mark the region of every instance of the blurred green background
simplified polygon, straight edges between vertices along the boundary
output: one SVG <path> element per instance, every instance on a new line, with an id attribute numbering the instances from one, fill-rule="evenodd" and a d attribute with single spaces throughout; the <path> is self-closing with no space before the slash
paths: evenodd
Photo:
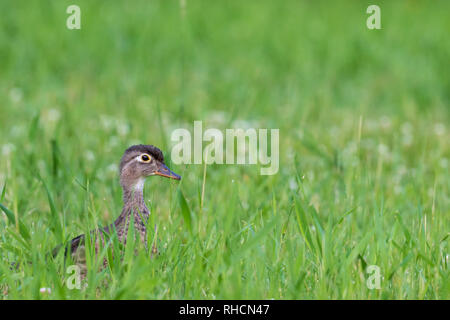
<path id="1" fill-rule="evenodd" d="M 4 298 L 273 298 L 277 299 L 354 298 L 440 299 L 449 297 L 448 238 L 450 227 L 449 170 L 450 40 L 450 1 L 380 1 L 382 30 L 366 29 L 368 1 L 95 1 L 0 1 L 0 176 L 1 200 L 31 232 L 30 239 L 22 239 L 17 227 L 0 214 L 0 295 Z M 260 176 L 258 166 L 208 165 L 205 182 L 201 165 L 171 166 L 184 177 L 180 185 L 154 179 L 147 183 L 146 194 L 158 225 L 161 254 L 154 262 L 139 258 L 121 271 L 108 270 L 94 279 L 87 290 L 66 290 L 62 260 L 51 266 L 45 263 L 45 254 L 62 239 L 77 235 L 94 226 L 109 223 L 121 212 L 121 192 L 117 179 L 117 165 L 124 150 L 133 143 L 158 145 L 169 159 L 172 129 L 193 127 L 193 120 L 203 120 L 204 126 L 222 129 L 237 126 L 280 129 L 280 172 L 273 176 Z M 367 289 L 365 266 L 379 265 L 383 275 L 380 290 Z M 81 7 L 81 30 L 66 29 L 67 7 L 73 3 Z M 191 212 L 183 216 L 175 196 L 178 188 L 184 193 Z M 52 215 L 40 174 L 53 196 L 58 216 Z M 31 259 L 34 263 L 13 271 L 8 268 L 10 262 Z M 41 286 L 54 288 L 51 294 L 39 293 Z M 192 219 L 192 229 L 187 228 L 186 219 Z"/>

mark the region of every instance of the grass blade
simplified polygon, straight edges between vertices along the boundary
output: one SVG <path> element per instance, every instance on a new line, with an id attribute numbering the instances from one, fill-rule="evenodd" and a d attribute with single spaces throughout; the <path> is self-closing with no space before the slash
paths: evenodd
<path id="1" fill-rule="evenodd" d="M 294 205 L 294 206 L 296 214 L 297 222 L 300 232 L 306 244 L 311 251 L 314 252 L 312 245 L 312 237 L 308 226 L 306 217 L 304 209 L 302 205 L 296 199 Z"/>
<path id="2" fill-rule="evenodd" d="M 0 202 L 0 207 L 7 217 L 9 222 L 14 225 L 16 224 L 16 220 L 13 212 L 11 211 L 7 208 L 1 203 Z M 18 223 L 19 228 L 19 232 L 21 235 L 25 240 L 29 240 L 30 238 L 30 234 L 26 226 L 19 220 Z"/>
<path id="3" fill-rule="evenodd" d="M 47 196 L 50 208 L 51 215 L 52 217 L 51 221 L 53 230 L 54 231 L 59 242 L 61 242 L 64 240 L 62 228 L 61 223 L 58 212 L 57 212 L 54 200 L 49 189 L 47 185 L 43 179 L 39 177 L 44 186 Z"/>
<path id="4" fill-rule="evenodd" d="M 178 200 L 181 210 L 183 218 L 190 232 L 192 233 L 192 221 L 193 217 L 192 213 L 184 196 L 181 190 L 179 188 L 178 190 Z"/>
<path id="5" fill-rule="evenodd" d="M 6 180 L 2 189 L 0 200 L 0 202 L 3 202 L 5 198 L 6 192 Z"/>

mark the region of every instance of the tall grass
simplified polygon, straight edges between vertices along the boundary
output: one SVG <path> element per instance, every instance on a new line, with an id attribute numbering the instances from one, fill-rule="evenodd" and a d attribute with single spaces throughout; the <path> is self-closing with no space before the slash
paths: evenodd
<path id="1" fill-rule="evenodd" d="M 187 1 L 183 10 L 178 1 L 75 1 L 82 9 L 82 30 L 67 30 L 65 8 L 74 1 L 1 1 L 0 8 L 0 204 L 0 294 L 3 299 L 188 299 L 195 298 L 218 299 L 449 299 L 449 193 L 449 130 L 450 76 L 448 70 L 450 18 L 448 1 L 379 1 L 382 15 L 382 30 L 366 29 L 366 1 L 315 2 L 299 1 L 229 1 L 225 2 Z M 146 183 L 145 195 L 152 212 L 150 226 L 159 226 L 150 239 L 158 244 L 159 254 L 152 258 L 146 249 L 128 246 L 122 261 L 112 258 L 116 240 L 98 256 L 87 254 L 90 272 L 83 288 L 70 290 L 63 253 L 52 259 L 48 255 L 56 245 L 113 221 L 120 213 L 122 201 L 116 165 L 126 147 L 137 142 L 159 145 L 170 159 L 170 133 L 178 127 L 192 128 L 193 120 L 204 120 L 204 126 L 225 129 L 244 122 L 256 128 L 280 128 L 280 173 L 261 177 L 258 166 L 216 165 L 174 165 L 170 167 L 184 178 L 178 183 L 153 177 Z M 367 267 L 371 265 L 379 266 L 382 276 L 380 289 L 368 289 Z M 111 264 L 104 270 L 97 268 L 105 256 Z"/>

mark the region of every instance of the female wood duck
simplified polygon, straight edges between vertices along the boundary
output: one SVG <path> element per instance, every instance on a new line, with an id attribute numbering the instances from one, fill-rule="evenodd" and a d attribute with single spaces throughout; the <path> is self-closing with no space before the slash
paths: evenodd
<path id="1" fill-rule="evenodd" d="M 91 233 L 96 239 L 95 246 L 97 253 L 99 249 L 99 237 L 105 245 L 104 236 L 110 235 L 115 231 L 120 242 L 125 245 L 127 237 L 130 221 L 134 221 L 134 227 L 144 245 L 147 247 L 147 230 L 146 225 L 150 213 L 145 203 L 143 194 L 144 182 L 147 177 L 156 175 L 180 181 L 181 177 L 173 172 L 165 165 L 163 155 L 160 149 L 151 145 L 134 145 L 127 149 L 122 157 L 119 168 L 120 176 L 120 181 L 123 191 L 123 208 L 121 213 L 113 224 L 97 230 L 93 230 Z M 85 265 L 85 235 L 80 235 L 70 241 L 70 245 L 66 246 L 66 256 L 69 249 L 73 261 L 79 265 Z M 152 247 L 152 253 L 155 253 L 156 247 Z"/>

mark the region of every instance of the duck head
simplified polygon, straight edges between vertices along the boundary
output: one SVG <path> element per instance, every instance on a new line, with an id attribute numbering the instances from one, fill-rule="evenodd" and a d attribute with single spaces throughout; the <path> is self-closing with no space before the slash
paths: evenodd
<path id="1" fill-rule="evenodd" d="M 146 177 L 153 176 L 160 176 L 180 181 L 181 177 L 169 169 L 164 162 L 164 158 L 160 149 L 152 145 L 134 145 L 125 150 L 121 160 L 119 169 L 120 173 L 120 183 L 124 189 L 129 189 L 142 188 Z"/>

